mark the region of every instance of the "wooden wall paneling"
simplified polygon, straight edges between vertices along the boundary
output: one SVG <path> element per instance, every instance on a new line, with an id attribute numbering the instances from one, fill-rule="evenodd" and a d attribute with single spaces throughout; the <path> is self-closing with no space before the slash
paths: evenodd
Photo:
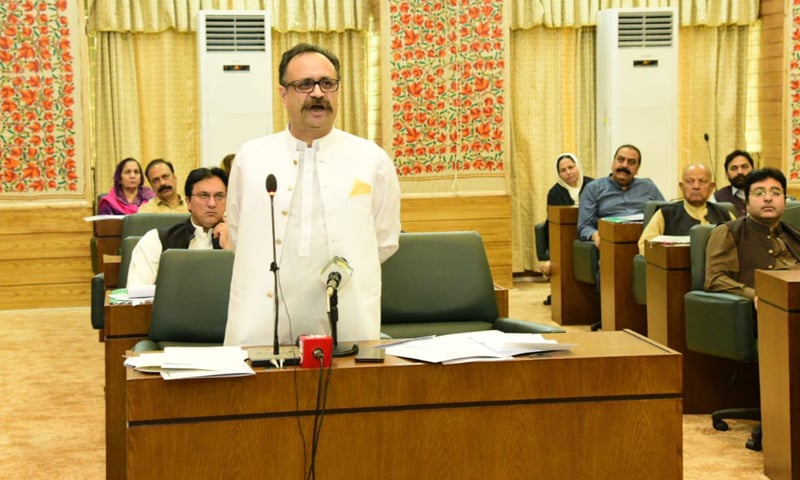
<path id="1" fill-rule="evenodd" d="M 92 213 L 91 206 L 81 204 L 64 206 L 56 205 L 0 209 L 0 241 L 6 246 L 0 254 L 0 270 L 4 273 L 0 278 L 0 310 L 75 306 L 88 306 L 90 299 L 91 262 L 89 245 L 92 234 L 92 225 L 82 219 Z"/>
<path id="2" fill-rule="evenodd" d="M 511 250 L 511 200 L 509 194 L 488 196 L 406 198 L 402 199 L 401 214 L 401 227 L 406 232 L 475 230 L 481 234 L 486 250 L 495 283 L 510 289 L 513 285 Z"/>

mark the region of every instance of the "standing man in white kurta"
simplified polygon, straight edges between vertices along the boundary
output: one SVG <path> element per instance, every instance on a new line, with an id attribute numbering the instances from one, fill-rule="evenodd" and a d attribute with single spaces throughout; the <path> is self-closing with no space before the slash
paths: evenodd
<path id="1" fill-rule="evenodd" d="M 231 246 L 235 253 L 225 345 L 271 345 L 273 340 L 275 294 L 279 295 L 279 339 L 282 344 L 292 344 L 300 334 L 331 334 L 326 309 L 326 291 L 319 274 L 334 255 L 345 258 L 353 268 L 352 279 L 339 290 L 338 340 L 343 341 L 378 339 L 380 332 L 381 263 L 397 251 L 400 228 L 400 193 L 395 168 L 387 154 L 374 143 L 333 128 L 337 112 L 340 66 L 338 57 L 315 45 L 299 44 L 283 54 L 279 69 L 280 95 L 290 121 L 288 130 L 246 142 L 237 153 L 228 187 L 227 221 Z M 279 271 L 278 292 L 274 288 L 270 264 L 272 260 L 270 201 L 265 188 L 265 179 L 270 173 L 276 176 L 278 188 L 274 198 L 276 248 Z"/>

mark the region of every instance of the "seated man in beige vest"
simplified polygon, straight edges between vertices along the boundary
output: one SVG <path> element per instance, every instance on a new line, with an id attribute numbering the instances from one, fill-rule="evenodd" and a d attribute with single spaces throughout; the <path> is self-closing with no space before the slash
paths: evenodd
<path id="1" fill-rule="evenodd" d="M 149 162 L 145 170 L 145 174 L 152 189 L 156 194 L 156 198 L 152 199 L 144 205 L 138 209 L 140 213 L 187 213 L 187 204 L 178 192 L 176 186 L 176 179 L 173 166 L 171 163 L 162 159 L 155 159 Z"/>
<path id="2" fill-rule="evenodd" d="M 800 269 L 800 230 L 781 221 L 785 209 L 786 195 L 786 179 L 782 172 L 773 168 L 762 168 L 751 172 L 747 177 L 744 186 L 747 216 L 718 226 L 712 232 L 707 243 L 705 291 L 725 292 L 750 298 L 757 302 L 754 289 L 754 270 L 759 269 Z"/>
<path id="3" fill-rule="evenodd" d="M 640 255 L 645 255 L 645 242 L 661 235 L 668 235 L 683 236 L 688 235 L 692 226 L 699 224 L 718 224 L 735 219 L 735 216 L 716 204 L 707 202 L 715 188 L 710 169 L 704 164 L 693 164 L 688 166 L 683 170 L 679 187 L 682 192 L 683 200 L 659 207 L 643 230 L 638 243 Z"/>

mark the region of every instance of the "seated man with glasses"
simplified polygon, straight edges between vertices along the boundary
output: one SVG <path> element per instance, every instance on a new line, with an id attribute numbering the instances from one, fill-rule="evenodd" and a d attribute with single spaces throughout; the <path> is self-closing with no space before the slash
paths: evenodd
<path id="1" fill-rule="evenodd" d="M 744 186 L 747 216 L 718 226 L 711 233 L 707 246 L 705 290 L 730 293 L 756 300 L 754 288 L 754 270 L 759 269 L 800 269 L 800 230 L 781 221 L 785 209 L 786 193 L 786 179 L 782 172 L 773 168 L 762 168 L 751 172 L 747 177 Z"/>
<path id="2" fill-rule="evenodd" d="M 137 244 L 132 254 L 127 281 L 127 286 L 150 285 L 155 283 L 162 251 L 169 249 L 229 249 L 227 227 L 223 218 L 226 208 L 227 187 L 228 179 L 227 175 L 220 167 L 194 169 L 190 172 L 185 183 L 185 191 L 190 217 L 187 221 L 171 226 L 151 230 L 146 233 Z"/>

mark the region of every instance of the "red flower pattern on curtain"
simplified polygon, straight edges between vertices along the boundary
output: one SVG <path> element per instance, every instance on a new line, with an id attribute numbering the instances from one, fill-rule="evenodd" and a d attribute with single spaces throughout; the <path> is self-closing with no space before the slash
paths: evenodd
<path id="1" fill-rule="evenodd" d="M 800 181 L 800 0 L 793 0 L 791 10 L 792 27 L 791 42 L 791 47 L 789 62 L 789 69 L 790 119 L 790 137 L 789 180 L 795 182 Z"/>
<path id="2" fill-rule="evenodd" d="M 503 116 L 504 33 L 501 0 L 390 0 L 392 108 L 392 153 L 399 175 L 406 176 L 473 171 L 486 172 L 503 172 L 504 143 Z"/>
<path id="3" fill-rule="evenodd" d="M 32 0 L 17 2 L 0 0 L 0 119 L 0 150 L 2 157 L 2 175 L 0 179 L 0 192 L 75 192 L 78 187 L 78 175 L 76 162 L 74 104 L 75 80 L 73 72 L 74 59 L 69 38 L 70 30 L 66 0 Z"/>

